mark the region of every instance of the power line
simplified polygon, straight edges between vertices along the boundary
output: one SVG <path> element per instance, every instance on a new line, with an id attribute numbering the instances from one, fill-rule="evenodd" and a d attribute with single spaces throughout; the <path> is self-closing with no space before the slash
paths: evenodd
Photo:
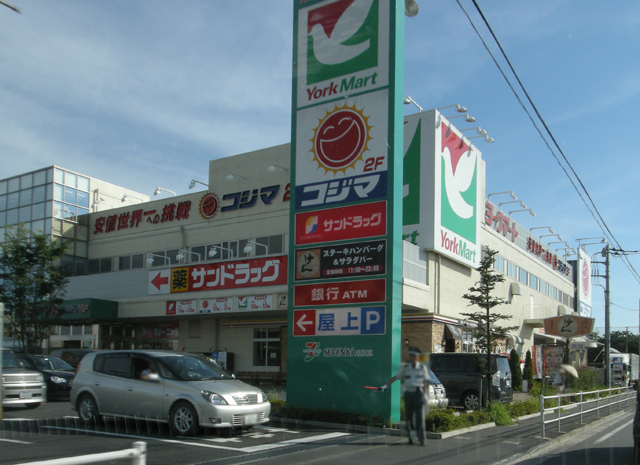
<path id="1" fill-rule="evenodd" d="M 546 132 L 559 152 L 574 176 L 593 207 L 592 210 L 573 180 L 557 156 L 521 99 L 493 54 L 476 27 L 469 15 L 460 2 L 460 0 L 456 0 L 461 9 L 466 16 L 472 27 L 478 36 L 514 95 L 525 112 L 550 152 L 565 174 L 592 216 L 604 234 L 610 241 L 621 248 L 620 244 L 615 237 L 603 218 L 585 186 L 562 150 L 525 88 L 496 36 L 479 6 L 475 0 L 472 1 L 503 56 L 539 120 L 544 127 Z M 628 269 L 640 284 L 640 276 L 626 256 L 624 256 L 623 261 Z"/>

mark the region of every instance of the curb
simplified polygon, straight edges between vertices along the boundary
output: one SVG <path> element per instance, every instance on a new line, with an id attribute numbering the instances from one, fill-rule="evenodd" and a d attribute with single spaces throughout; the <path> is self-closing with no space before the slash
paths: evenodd
<path id="1" fill-rule="evenodd" d="M 628 412 L 625 410 L 621 410 L 594 421 L 593 422 L 579 427 L 571 431 L 564 433 L 560 436 L 554 439 L 547 439 L 537 438 L 547 441 L 533 447 L 523 454 L 516 458 L 508 462 L 501 463 L 501 465 L 514 465 L 528 459 L 532 458 L 558 446 L 578 435 L 584 433 L 587 429 L 597 427 L 604 423 L 615 420 L 618 417 Z"/>
<path id="2" fill-rule="evenodd" d="M 331 423 L 307 420 L 299 420 L 276 417 L 271 417 L 269 422 L 284 425 L 295 425 L 312 426 L 341 431 L 350 432 L 381 434 L 392 436 L 402 436 L 406 434 L 405 428 L 391 428 L 373 427 L 335 423 Z M 497 426 L 494 422 L 491 422 L 447 432 L 438 433 L 434 432 L 426 432 L 427 439 L 444 439 Z"/>

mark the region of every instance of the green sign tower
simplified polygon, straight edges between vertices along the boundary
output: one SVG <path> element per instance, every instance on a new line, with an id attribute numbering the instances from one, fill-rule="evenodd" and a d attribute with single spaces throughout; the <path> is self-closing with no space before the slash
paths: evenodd
<path id="1" fill-rule="evenodd" d="M 391 0 L 296 0 L 294 11 L 291 190 L 289 302 L 287 345 L 287 406 L 337 410 L 399 421 L 399 384 L 386 393 L 363 388 L 384 384 L 400 367 L 401 284 L 402 280 L 402 239 L 404 3 Z"/>

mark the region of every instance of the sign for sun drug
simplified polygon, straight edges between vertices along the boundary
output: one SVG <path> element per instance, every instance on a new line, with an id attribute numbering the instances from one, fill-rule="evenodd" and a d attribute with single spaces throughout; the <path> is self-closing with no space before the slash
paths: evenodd
<path id="1" fill-rule="evenodd" d="M 480 188 L 481 152 L 436 110 L 432 110 L 405 117 L 405 140 L 403 200 L 404 217 L 403 237 L 418 246 L 438 252 L 470 267 L 477 267 L 480 260 L 481 243 L 480 239 L 481 219 L 484 212 Z"/>
<path id="2" fill-rule="evenodd" d="M 296 0 L 294 12 L 291 182 L 290 255 L 293 264 L 289 269 L 290 288 L 287 351 L 288 359 L 287 402 L 294 406 L 340 409 L 395 418 L 399 416 L 398 396 L 372 398 L 369 393 L 354 392 L 349 386 L 367 382 L 372 372 L 382 372 L 390 378 L 400 365 L 400 302 L 402 266 L 401 223 L 403 76 L 403 54 L 404 3 L 393 0 Z M 309 343 L 322 345 L 324 336 L 331 336 L 331 347 L 352 347 L 354 337 L 378 356 L 337 358 L 325 366 L 311 368 L 304 358 Z M 355 253 L 365 244 L 380 244 L 378 252 Z M 338 399 L 330 394 L 337 390 L 353 393 Z M 345 253 L 331 262 L 327 254 Z M 311 334 L 317 339 L 309 341 L 303 337 Z M 350 279 L 336 283 L 337 277 Z M 373 303 L 377 307 L 361 307 Z"/>

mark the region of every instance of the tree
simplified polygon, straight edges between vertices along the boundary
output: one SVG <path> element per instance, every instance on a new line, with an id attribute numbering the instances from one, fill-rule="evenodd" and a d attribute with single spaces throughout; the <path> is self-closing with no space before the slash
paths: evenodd
<path id="1" fill-rule="evenodd" d="M 623 331 L 617 330 L 619 331 L 611 331 L 610 336 L 611 348 L 617 350 L 622 353 L 633 353 L 638 354 L 639 341 L 638 340 L 638 335 L 632 333 L 627 330 Z M 598 335 L 598 340 L 601 344 L 605 344 L 605 337 Z"/>
<path id="2" fill-rule="evenodd" d="M 534 379 L 534 375 L 532 359 L 532 355 L 529 349 L 526 354 L 524 367 L 523 374 L 523 380 L 528 381 L 529 388 L 533 387 Z"/>
<path id="3" fill-rule="evenodd" d="M 520 357 L 518 353 L 515 349 L 511 349 L 509 363 L 512 375 L 512 385 L 514 391 L 522 391 L 523 379 L 523 375 L 520 363 Z"/>
<path id="4" fill-rule="evenodd" d="M 474 332 L 474 336 L 477 340 L 477 344 L 487 356 L 487 367 L 491 367 L 491 356 L 494 342 L 499 339 L 504 339 L 509 331 L 516 330 L 518 326 L 506 327 L 498 326 L 497 322 L 501 320 L 509 320 L 513 316 L 496 313 L 492 311 L 495 307 L 508 303 L 505 299 L 493 295 L 497 283 L 505 282 L 505 277 L 493 269 L 494 257 L 498 252 L 485 246 L 483 256 L 477 269 L 481 279 L 475 285 L 469 289 L 470 293 L 463 294 L 463 298 L 469 301 L 469 306 L 478 306 L 481 310 L 468 313 L 460 313 L 477 325 Z"/>
<path id="5" fill-rule="evenodd" d="M 63 302 L 64 288 L 69 280 L 60 263 L 67 246 L 61 242 L 51 241 L 48 235 L 32 233 L 20 225 L 7 231 L 5 242 L 1 244 L 0 267 L 0 301 L 4 303 L 9 327 L 14 337 L 18 340 L 19 346 L 25 353 L 32 353 L 40 348 L 48 333 L 49 327 L 56 322 L 61 313 L 55 307 Z"/>

